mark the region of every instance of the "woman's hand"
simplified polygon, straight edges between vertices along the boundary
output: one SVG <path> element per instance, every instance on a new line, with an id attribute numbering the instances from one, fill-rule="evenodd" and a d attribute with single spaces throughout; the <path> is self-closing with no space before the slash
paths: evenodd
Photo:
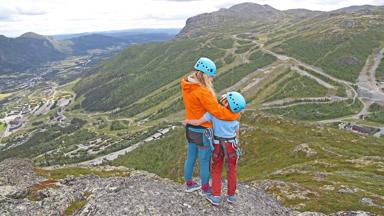
<path id="1" fill-rule="evenodd" d="M 201 124 L 201 121 L 199 120 L 191 120 L 187 119 L 185 120 L 184 120 L 182 124 L 185 126 L 188 124 L 192 125 L 197 126 Z"/>

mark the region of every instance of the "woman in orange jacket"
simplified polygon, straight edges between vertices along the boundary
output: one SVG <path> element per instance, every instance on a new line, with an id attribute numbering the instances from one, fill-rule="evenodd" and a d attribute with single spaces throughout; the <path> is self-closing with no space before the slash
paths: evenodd
<path id="1" fill-rule="evenodd" d="M 213 88 L 212 81 L 216 74 L 216 65 L 212 60 L 202 57 L 196 63 L 194 67 L 195 69 L 192 74 L 182 79 L 181 82 L 182 95 L 185 108 L 185 119 L 194 120 L 199 119 L 207 112 L 219 119 L 231 121 L 239 119 L 240 115 L 237 113 L 233 113 L 228 109 L 220 105 L 218 102 Z M 212 131 L 212 126 L 210 122 L 206 122 L 198 126 L 186 125 L 186 135 L 188 143 L 188 147 L 187 158 L 184 165 L 184 178 L 186 182 L 187 192 L 192 192 L 201 188 L 202 194 L 210 194 L 210 189 L 209 185 L 211 152 L 213 134 Z M 200 164 L 200 170 L 201 186 L 192 180 L 192 177 L 197 157 L 199 158 Z"/>

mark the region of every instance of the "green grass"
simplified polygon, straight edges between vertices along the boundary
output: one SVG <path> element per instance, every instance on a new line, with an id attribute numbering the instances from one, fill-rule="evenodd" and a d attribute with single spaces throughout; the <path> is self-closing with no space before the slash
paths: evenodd
<path id="1" fill-rule="evenodd" d="M 262 114 L 248 112 L 242 115 L 241 124 L 246 130 L 241 131 L 241 143 L 244 155 L 239 161 L 238 168 L 238 177 L 241 181 L 258 182 L 271 179 L 291 183 L 296 183 L 301 187 L 305 188 L 317 194 L 308 200 L 290 199 L 284 195 L 282 191 L 275 188 L 268 192 L 280 197 L 286 206 L 292 207 L 300 203 L 305 204 L 299 211 L 318 211 L 328 213 L 344 210 L 364 210 L 376 213 L 381 212 L 378 208 L 362 205 L 360 201 L 365 196 L 373 199 L 379 204 L 383 205 L 384 201 L 375 196 L 384 194 L 383 172 L 380 168 L 380 159 L 371 164 L 362 165 L 348 162 L 352 159 L 356 159 L 366 156 L 384 156 L 384 140 L 372 137 L 365 137 L 349 132 L 331 128 L 318 127 L 305 123 L 280 119 Z M 143 169 L 177 181 L 183 182 L 183 166 L 186 155 L 186 145 L 184 133 L 184 129 L 176 129 L 168 134 L 162 139 L 149 143 L 126 155 L 110 163 L 117 166 L 121 165 L 138 169 Z M 303 154 L 296 154 L 292 152 L 296 146 L 306 142 L 317 154 L 311 157 L 307 157 Z M 365 191 L 354 194 L 342 194 L 337 191 L 343 185 L 350 187 L 357 187 Z M 295 168 L 306 173 L 293 172 L 284 174 L 275 172 L 286 168 Z M 323 185 L 332 185 L 337 189 L 330 191 L 322 190 Z M 316 178 L 317 173 L 326 173 L 326 177 L 320 180 Z"/>
<path id="2" fill-rule="evenodd" d="M 223 39 L 217 39 L 213 40 L 212 44 L 218 48 L 227 49 L 228 49 L 232 48 L 234 43 L 233 39 L 229 38 L 225 38 Z"/>
<path id="3" fill-rule="evenodd" d="M 224 62 L 227 64 L 231 64 L 233 61 L 234 63 L 234 61 L 236 57 L 233 55 L 231 54 L 229 55 L 224 58 Z"/>
<path id="4" fill-rule="evenodd" d="M 323 81 L 336 87 L 337 88 L 336 92 L 336 96 L 342 97 L 346 97 L 347 95 L 346 91 L 346 87 L 344 85 L 340 84 L 329 78 L 313 71 L 308 69 L 301 66 L 299 66 L 300 69 L 305 71 L 313 76 L 318 78 L 319 79 L 323 80 Z"/>
<path id="5" fill-rule="evenodd" d="M 384 82 L 384 57 L 381 61 L 380 65 L 379 66 L 376 71 L 376 79 L 382 82 Z"/>
<path id="6" fill-rule="evenodd" d="M 78 211 L 85 206 L 88 202 L 86 199 L 77 199 L 73 201 L 72 201 L 70 205 L 71 206 L 68 206 L 65 210 L 63 215 L 68 216 L 72 215 Z"/>
<path id="7" fill-rule="evenodd" d="M 237 43 L 240 43 L 238 44 L 243 45 L 251 43 L 253 41 L 245 40 L 237 40 Z"/>
<path id="8" fill-rule="evenodd" d="M 128 125 L 129 123 L 125 121 L 120 121 L 116 120 L 118 121 L 112 121 L 110 128 L 110 130 L 115 131 L 113 130 L 118 130 L 127 129 L 128 127 Z"/>
<path id="9" fill-rule="evenodd" d="M 376 103 L 375 103 L 371 105 L 369 109 L 370 114 L 368 115 L 367 120 L 375 122 L 384 124 L 384 107 Z"/>
<path id="10" fill-rule="evenodd" d="M 0 133 L 4 131 L 5 131 L 6 127 L 7 127 L 6 123 L 0 122 Z"/>
<path id="11" fill-rule="evenodd" d="M 12 93 L 0 93 L 0 101 L 12 95 Z"/>
<path id="12" fill-rule="evenodd" d="M 76 85 L 81 79 L 79 78 L 77 79 L 76 79 L 60 87 L 60 90 L 68 92 L 73 92 Z"/>
<path id="13" fill-rule="evenodd" d="M 323 86 L 319 84 L 314 80 L 305 76 L 302 76 L 294 72 L 289 72 L 292 73 L 288 80 L 287 80 L 283 83 L 281 85 L 276 92 L 274 92 L 271 96 L 267 98 L 267 101 L 278 100 L 278 99 L 289 98 L 294 98 L 317 97 L 323 97 L 327 95 L 328 89 Z"/>
<path id="14" fill-rule="evenodd" d="M 185 161 L 181 158 L 185 158 L 185 149 L 186 145 L 185 138 L 183 135 L 185 129 L 176 129 L 170 132 L 166 137 L 159 140 L 154 141 L 141 147 L 129 154 L 129 156 L 121 156 L 116 160 L 112 162 L 112 165 L 119 166 L 121 165 L 136 169 L 142 170 L 146 170 L 164 177 L 171 178 L 176 180 L 181 181 L 183 161 Z"/>
<path id="15" fill-rule="evenodd" d="M 75 88 L 77 94 L 85 96 L 82 106 L 86 111 L 102 111 L 114 109 L 118 107 L 123 108 L 130 106 L 137 101 L 160 88 L 180 78 L 193 70 L 193 66 L 195 62 L 201 55 L 216 60 L 224 56 L 225 52 L 221 49 L 208 46 L 201 46 L 202 42 L 209 38 L 203 38 L 201 39 L 176 40 L 169 42 L 148 44 L 144 45 L 136 45 L 130 47 L 93 69 L 92 75 L 78 82 Z M 137 112 L 133 110 L 128 112 Z"/>
<path id="16" fill-rule="evenodd" d="M 36 127 L 43 130 L 36 131 L 32 133 L 31 131 L 23 131 L 23 135 L 27 135 L 31 137 L 22 145 L 19 145 L 13 148 L 8 149 L 4 151 L 0 155 L 0 161 L 1 161 L 7 158 L 16 157 L 21 157 L 32 158 L 39 155 L 51 150 L 61 147 L 61 148 L 73 145 L 86 140 L 93 138 L 95 135 L 86 130 L 80 130 L 86 122 L 82 119 L 74 118 L 69 125 L 65 127 L 61 127 L 57 125 L 40 125 Z M 19 141 L 19 138 L 15 137 L 8 137 L 7 140 L 2 140 L 8 145 Z M 57 155 L 54 160 L 58 162 L 63 155 Z"/>
<path id="17" fill-rule="evenodd" d="M 124 108 L 118 112 L 119 117 L 120 116 L 126 116 L 130 117 L 151 108 L 175 95 L 180 93 L 180 89 L 179 82 L 176 83 L 163 91 L 160 91 L 156 93 L 152 94 L 137 102 Z"/>
<path id="18" fill-rule="evenodd" d="M 240 54 L 244 53 L 248 51 L 256 45 L 254 44 L 245 44 L 247 45 L 243 45 L 238 47 L 237 48 L 235 51 L 236 54 Z"/>
<path id="19" fill-rule="evenodd" d="M 322 120 L 336 118 L 350 115 L 358 113 L 362 109 L 362 104 L 357 100 L 354 104 L 351 99 L 344 101 L 331 103 L 317 104 L 306 104 L 296 105 L 284 108 L 272 108 L 265 111 L 270 113 L 289 118 L 304 120 L 311 120 L 309 121 L 318 120 Z"/>
<path id="20" fill-rule="evenodd" d="M 273 56 L 269 54 L 264 53 L 260 51 L 256 51 L 251 55 L 250 59 L 250 62 L 247 64 L 243 64 L 230 69 L 223 74 L 214 79 L 214 83 L 215 89 L 219 91 L 230 86 L 231 86 L 240 80 L 247 75 L 255 71 L 260 68 L 264 67 L 270 64 L 271 64 L 277 60 L 276 57 Z"/>
<path id="21" fill-rule="evenodd" d="M 347 31 L 343 32 L 343 36 L 329 32 L 320 33 L 302 34 L 285 41 L 273 49 L 277 52 L 284 53 L 299 59 L 307 63 L 321 67 L 329 74 L 341 79 L 353 82 L 355 81 L 364 65 L 366 60 L 373 50 L 379 46 L 379 41 L 383 39 L 381 27 L 378 27 L 367 30 L 357 31 Z M 348 59 L 353 59 L 353 61 L 348 61 Z"/>

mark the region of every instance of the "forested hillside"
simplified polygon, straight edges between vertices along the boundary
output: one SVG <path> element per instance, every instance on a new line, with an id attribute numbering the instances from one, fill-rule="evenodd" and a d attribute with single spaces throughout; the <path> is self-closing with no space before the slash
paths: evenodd
<path id="1" fill-rule="evenodd" d="M 287 105 L 299 100 L 304 101 L 315 101 L 316 111 L 310 104 L 291 108 L 300 110 L 313 110 L 302 116 L 301 111 L 296 115 L 289 109 L 272 110 L 269 112 L 281 114 L 288 112 L 290 117 L 308 120 L 326 119 L 349 115 L 357 114 L 361 106 L 360 101 L 355 100 L 357 95 L 355 83 L 368 57 L 380 47 L 384 37 L 384 7 L 362 7 L 351 10 L 326 12 L 296 10 L 280 11 L 270 7 L 245 3 L 223 10 L 190 18 L 175 40 L 163 43 L 133 46 L 94 69 L 92 75 L 78 83 L 76 90 L 79 96 L 85 96 L 81 106 L 88 111 L 107 111 L 117 109 L 117 115 L 142 119 L 148 117 L 161 118 L 182 108 L 178 94 L 179 79 L 189 73 L 195 60 L 200 56 L 212 58 L 218 65 L 219 75 L 214 82 L 217 91 L 228 89 L 242 90 L 255 109 L 261 105 L 269 107 L 270 104 Z M 283 93 L 277 84 L 289 81 L 291 86 L 301 83 L 302 88 Z M 265 68 L 273 73 L 257 73 L 257 69 Z M 341 110 L 331 115 L 336 109 L 340 106 Z M 329 102 L 321 106 L 316 105 L 322 102 Z M 320 112 L 326 113 L 318 115 L 310 114 Z M 205 31 L 207 27 L 216 31 Z M 238 25 L 230 25 L 235 22 L 241 23 Z M 248 89 L 241 85 L 248 84 Z M 258 87 L 264 85 L 264 90 Z M 337 102 L 335 96 L 340 97 Z"/>

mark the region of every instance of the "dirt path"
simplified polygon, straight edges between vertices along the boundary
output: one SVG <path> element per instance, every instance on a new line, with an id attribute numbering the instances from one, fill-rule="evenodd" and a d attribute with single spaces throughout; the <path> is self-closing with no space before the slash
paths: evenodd
<path id="1" fill-rule="evenodd" d="M 91 160 L 85 161 L 78 163 L 77 164 L 77 165 L 84 166 L 90 166 L 101 165 L 105 160 L 110 161 L 117 159 L 118 157 L 126 154 L 130 152 L 147 143 L 145 140 L 154 136 L 154 135 L 159 133 L 160 132 L 155 132 L 155 134 L 153 134 L 134 144 L 126 148 L 95 158 Z M 173 125 L 172 127 L 166 128 L 161 129 L 163 132 L 161 137 L 165 134 L 171 131 L 171 128 L 173 128 Z M 165 129 L 170 129 L 168 130 Z"/>
<path id="2" fill-rule="evenodd" d="M 278 100 L 267 102 L 263 104 L 263 108 L 280 108 L 292 106 L 300 104 L 318 104 L 331 103 L 339 101 L 343 101 L 348 100 L 348 98 L 338 97 L 309 97 L 305 98 L 286 98 Z"/>
<path id="3" fill-rule="evenodd" d="M 330 79 L 336 82 L 347 86 L 350 91 L 353 92 L 353 103 L 358 99 L 363 105 L 363 109 L 354 117 L 358 117 L 361 113 L 365 113 L 369 106 L 360 96 L 366 95 L 366 97 L 375 98 L 381 101 L 384 101 L 384 93 L 381 92 L 379 88 L 375 84 L 375 90 L 368 90 L 361 87 L 358 93 L 353 86 L 355 85 L 354 83 L 337 78 L 323 71 L 322 69 L 312 65 L 307 64 L 295 58 L 288 56 L 276 53 L 263 47 L 265 45 L 260 43 L 254 40 L 249 40 L 258 45 L 259 45 L 260 49 L 265 52 L 274 56 L 278 59 L 282 61 L 293 61 L 297 65 L 303 67 L 321 75 Z M 375 56 L 375 62 L 372 68 L 368 70 L 371 77 L 375 78 L 375 72 L 383 56 L 384 48 Z M 314 79 L 320 84 L 324 86 L 333 87 L 332 85 L 320 79 L 313 76 L 308 76 Z M 304 70 L 299 70 L 301 71 L 295 70 L 302 73 L 302 75 L 311 75 L 308 73 L 304 73 Z M 297 105 L 302 103 L 297 103 L 288 105 L 286 106 L 292 106 Z M 237 35 L 233 35 L 235 39 L 240 40 Z M 312 103 L 310 102 L 302 102 L 305 104 Z M 285 105 L 280 108 L 286 107 Z M 293 69 L 299 69 L 298 67 Z M 317 101 L 313 103 L 318 103 Z"/>
<path id="4" fill-rule="evenodd" d="M 124 149 L 101 156 L 94 159 L 78 163 L 78 165 L 83 166 L 93 166 L 100 165 L 106 160 L 111 161 L 117 159 L 119 156 L 124 155 L 136 149 L 145 143 L 146 142 L 141 141 L 137 143 Z"/>
<path id="5" fill-rule="evenodd" d="M 310 74 L 306 71 L 302 70 L 299 68 L 295 66 L 291 67 L 291 69 L 295 71 L 304 76 L 306 76 L 310 78 L 315 80 L 317 83 L 325 87 L 325 88 L 332 89 L 336 89 L 336 87 L 320 79 L 321 78 L 316 77 L 311 74 Z"/>
<path id="6" fill-rule="evenodd" d="M 384 48 L 378 52 L 369 57 L 366 62 L 365 65 L 360 73 L 358 80 L 359 93 L 361 97 L 362 97 L 370 101 L 384 101 L 384 92 L 381 90 L 376 81 L 376 71 L 381 62 L 382 59 L 384 54 Z"/>

